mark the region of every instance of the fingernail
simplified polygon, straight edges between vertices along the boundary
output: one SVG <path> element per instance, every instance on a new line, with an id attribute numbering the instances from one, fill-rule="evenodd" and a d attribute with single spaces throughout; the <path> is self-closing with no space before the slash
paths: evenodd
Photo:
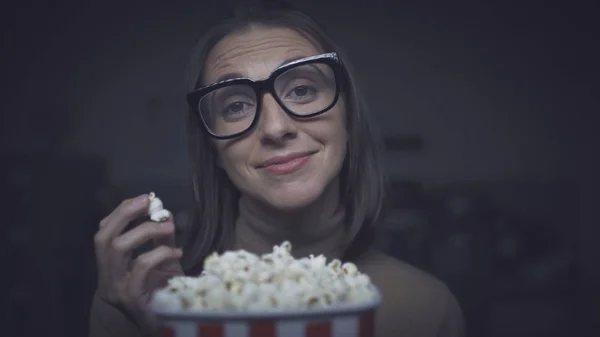
<path id="1" fill-rule="evenodd" d="M 183 252 L 182 253 L 182 249 L 174 249 L 174 251 L 175 255 L 180 256 L 182 256 Z"/>

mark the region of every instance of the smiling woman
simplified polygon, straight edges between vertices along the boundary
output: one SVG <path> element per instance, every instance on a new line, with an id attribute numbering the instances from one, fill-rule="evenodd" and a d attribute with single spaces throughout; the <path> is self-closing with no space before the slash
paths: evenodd
<path id="1" fill-rule="evenodd" d="M 374 230 L 382 209 L 384 194 L 384 174 L 368 114 L 347 59 L 337 45 L 311 19 L 297 11 L 274 7 L 271 3 L 268 8 L 259 6 L 240 12 L 212 29 L 200 40 L 192 57 L 188 98 L 189 108 L 189 148 L 193 171 L 194 203 L 192 224 L 183 253 L 172 247 L 173 225 L 171 219 L 161 224 L 146 223 L 122 234 L 128 222 L 147 211 L 148 197 L 142 196 L 125 202 L 104 220 L 96 236 L 96 250 L 99 272 L 99 287 L 92 311 L 91 336 L 135 336 L 153 331 L 153 317 L 148 312 L 148 296 L 174 274 L 199 275 L 203 260 L 214 251 L 241 249 L 257 254 L 269 253 L 273 246 L 287 240 L 293 244 L 295 258 L 320 253 L 328 258 L 354 262 L 380 290 L 382 298 L 375 325 L 377 336 L 462 336 L 462 316 L 454 297 L 443 284 L 429 275 L 379 252 L 372 246 Z M 151 238 L 159 243 L 156 249 L 133 259 L 130 250 Z"/>
<path id="2" fill-rule="evenodd" d="M 329 189 L 333 195 L 338 193 L 337 182 L 346 151 L 345 105 L 343 100 L 338 100 L 339 92 L 335 74 L 339 74 L 336 54 L 319 55 L 322 51 L 294 29 L 265 27 L 258 24 L 238 33 L 230 34 L 214 46 L 208 55 L 205 63 L 213 65 L 202 74 L 203 84 L 209 85 L 198 91 L 202 95 L 201 102 L 205 99 L 213 102 L 212 107 L 201 104 L 198 109 L 200 116 L 212 116 L 203 119 L 208 129 L 222 138 L 214 141 L 220 163 L 235 186 L 247 197 L 249 202 L 269 205 L 276 209 L 296 212 L 313 203 Z M 239 74 L 243 79 L 218 82 L 220 78 L 229 77 L 229 74 Z M 333 213 L 339 204 L 337 195 L 330 203 L 328 212 Z M 219 95 L 221 91 L 228 91 L 234 95 Z M 239 112 L 230 111 L 240 106 Z M 288 63 L 291 58 L 298 61 Z"/>

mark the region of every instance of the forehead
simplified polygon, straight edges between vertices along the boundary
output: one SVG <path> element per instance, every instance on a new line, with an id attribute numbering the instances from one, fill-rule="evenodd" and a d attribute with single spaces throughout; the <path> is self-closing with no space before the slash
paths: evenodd
<path id="1" fill-rule="evenodd" d="M 233 75 L 248 77 L 256 80 L 265 78 L 276 68 L 287 61 L 315 55 L 322 53 L 315 43 L 297 31 L 289 28 L 268 27 L 260 26 L 250 26 L 248 29 L 228 35 L 213 47 L 207 56 L 203 74 L 203 84 L 207 85 L 216 82 L 221 79 Z"/>

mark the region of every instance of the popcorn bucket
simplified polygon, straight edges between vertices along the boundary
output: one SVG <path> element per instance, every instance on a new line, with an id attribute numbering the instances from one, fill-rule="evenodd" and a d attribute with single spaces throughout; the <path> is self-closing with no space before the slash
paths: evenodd
<path id="1" fill-rule="evenodd" d="M 287 310 L 255 312 L 207 312 L 195 313 L 185 312 L 177 313 L 154 310 L 159 324 L 160 337 L 374 337 L 374 322 L 375 314 L 381 300 L 380 293 L 377 291 L 377 296 L 372 302 L 358 305 L 342 305 L 329 308 L 298 310 Z"/>

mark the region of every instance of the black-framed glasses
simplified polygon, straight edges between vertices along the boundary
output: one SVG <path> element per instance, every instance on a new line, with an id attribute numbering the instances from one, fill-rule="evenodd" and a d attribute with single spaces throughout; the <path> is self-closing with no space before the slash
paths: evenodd
<path id="1" fill-rule="evenodd" d="M 263 93 L 267 92 L 271 94 L 284 111 L 295 118 L 302 119 L 310 118 L 326 112 L 336 104 L 339 96 L 343 71 L 342 65 L 337 53 L 327 53 L 304 58 L 287 63 L 275 69 L 267 79 L 256 81 L 246 78 L 238 78 L 226 80 L 195 90 L 187 95 L 188 102 L 193 112 L 199 116 L 205 128 L 210 135 L 218 139 L 228 139 L 240 136 L 255 126 L 260 117 Z"/>

